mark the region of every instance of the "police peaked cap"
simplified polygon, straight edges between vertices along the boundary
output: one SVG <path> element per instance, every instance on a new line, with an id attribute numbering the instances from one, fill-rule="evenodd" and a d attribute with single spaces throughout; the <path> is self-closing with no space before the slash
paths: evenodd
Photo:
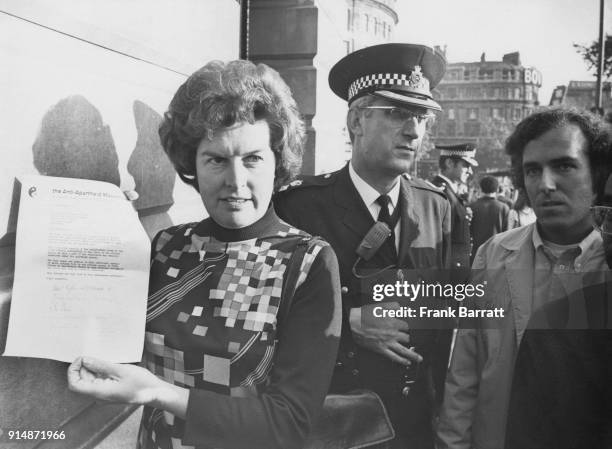
<path id="1" fill-rule="evenodd" d="M 329 81 L 330 87 L 335 94 L 350 103 L 356 99 L 367 94 L 374 95 L 402 105 L 414 106 L 441 111 L 440 105 L 433 99 L 431 91 L 440 81 L 445 73 L 446 65 L 446 59 L 441 53 L 427 46 L 413 44 L 389 43 L 363 48 L 347 55 L 333 66 L 329 75 Z"/>
<path id="2" fill-rule="evenodd" d="M 462 143 L 464 144 L 444 145 L 436 145 L 435 147 L 440 150 L 440 157 L 450 157 L 459 158 L 467 162 L 472 166 L 477 167 L 479 163 L 474 159 L 476 152 L 476 148 L 474 144 L 470 143 Z"/>

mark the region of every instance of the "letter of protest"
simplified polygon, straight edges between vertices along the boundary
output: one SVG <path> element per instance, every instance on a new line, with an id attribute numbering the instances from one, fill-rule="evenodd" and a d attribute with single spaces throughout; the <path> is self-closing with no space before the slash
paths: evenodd
<path id="1" fill-rule="evenodd" d="M 150 242 L 138 219 L 137 213 L 118 187 L 107 182 L 30 175 L 20 177 L 21 187 L 16 243 L 15 272 L 6 347 L 3 355 L 44 358 L 70 362 L 80 355 L 89 355 L 117 362 L 140 362 L 143 347 L 149 268 Z"/>

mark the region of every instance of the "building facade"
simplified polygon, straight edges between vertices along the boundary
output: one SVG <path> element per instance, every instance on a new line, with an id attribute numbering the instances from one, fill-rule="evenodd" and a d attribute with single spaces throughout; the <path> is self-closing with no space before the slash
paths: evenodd
<path id="1" fill-rule="evenodd" d="M 460 62 L 448 64 L 446 74 L 434 92 L 434 96 L 444 109 L 439 115 L 431 133 L 435 144 L 449 144 L 471 142 L 477 146 L 481 171 L 504 169 L 507 165 L 507 161 L 502 151 L 504 140 L 515 124 L 534 111 L 539 104 L 538 94 L 541 83 L 541 74 L 536 68 L 523 66 L 518 51 L 504 55 L 502 61 L 487 61 L 484 52 L 478 62 Z M 437 164 L 437 155 L 432 151 L 429 160 L 422 160 L 418 172 L 419 176 L 428 177 L 434 158 Z"/>
<path id="2" fill-rule="evenodd" d="M 345 42 L 347 53 L 369 46 L 391 41 L 396 26 L 398 22 L 398 16 L 395 10 L 395 5 L 397 0 L 346 0 L 347 26 L 347 38 Z"/>
<path id="3" fill-rule="evenodd" d="M 554 88 L 549 105 L 554 106 L 562 105 L 564 106 L 575 107 L 588 110 L 592 110 L 596 104 L 596 81 L 576 81 L 572 80 L 567 86 L 562 85 Z M 604 82 L 602 88 L 602 105 L 605 114 L 612 112 L 612 95 L 610 82 Z"/>

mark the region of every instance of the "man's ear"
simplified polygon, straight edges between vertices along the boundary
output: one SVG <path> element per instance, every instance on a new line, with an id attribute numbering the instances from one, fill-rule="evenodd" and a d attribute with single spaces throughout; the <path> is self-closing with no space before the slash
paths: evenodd
<path id="1" fill-rule="evenodd" d="M 354 135 L 363 135 L 362 126 L 362 115 L 357 108 L 350 108 L 347 114 L 347 129 Z"/>
<path id="2" fill-rule="evenodd" d="M 447 158 L 444 160 L 444 164 L 443 171 L 453 168 L 454 164 L 454 160 L 451 158 Z"/>

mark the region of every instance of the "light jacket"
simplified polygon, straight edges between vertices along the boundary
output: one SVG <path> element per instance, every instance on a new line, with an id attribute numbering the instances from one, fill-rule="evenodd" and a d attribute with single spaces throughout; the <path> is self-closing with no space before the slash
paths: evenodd
<path id="1" fill-rule="evenodd" d="M 506 421 L 514 364 L 518 347 L 530 316 L 533 292 L 534 266 L 534 249 L 531 237 L 536 224 L 532 224 L 496 235 L 483 244 L 478 251 L 473 264 L 473 284 L 486 282 L 484 298 L 478 299 L 482 306 L 488 308 L 504 308 L 504 318 L 481 318 L 471 325 L 464 324 L 458 331 L 445 386 L 444 400 L 437 432 L 437 448 L 503 449 Z"/>

